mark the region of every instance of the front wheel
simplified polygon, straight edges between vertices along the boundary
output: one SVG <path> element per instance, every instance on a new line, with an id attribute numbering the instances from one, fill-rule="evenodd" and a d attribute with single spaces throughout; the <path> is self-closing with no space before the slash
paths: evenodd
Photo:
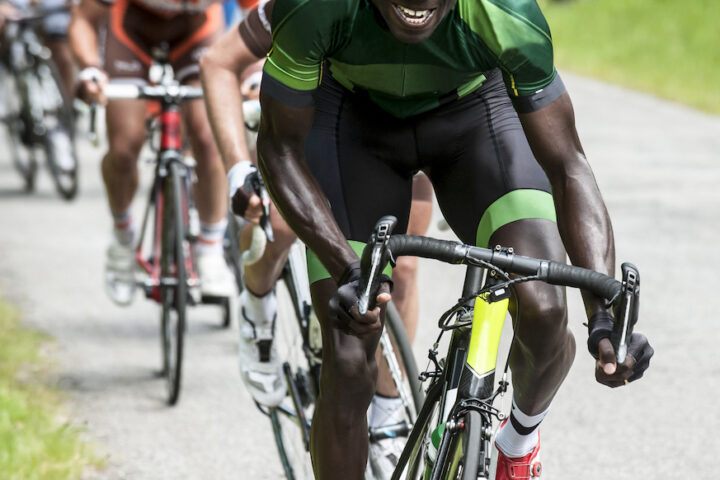
<path id="1" fill-rule="evenodd" d="M 188 279 L 185 258 L 185 225 L 183 211 L 184 184 L 177 164 L 171 162 L 168 173 L 163 182 L 162 243 L 162 255 L 160 284 L 162 304 L 161 331 L 161 342 L 164 374 L 167 388 L 167 403 L 172 406 L 177 402 L 180 391 L 181 375 L 188 289 Z"/>
<path id="2" fill-rule="evenodd" d="M 76 196 L 78 189 L 78 163 L 74 143 L 74 136 L 73 113 L 71 104 L 64 95 L 58 70 L 53 62 L 41 64 L 37 69 L 38 82 L 45 109 L 44 120 L 46 131 L 43 142 L 47 163 L 58 193 L 66 200 L 71 200 Z"/>
<path id="3" fill-rule="evenodd" d="M 482 414 L 472 410 L 467 412 L 460 422 L 460 431 L 455 433 L 450 440 L 450 446 L 441 478 L 445 480 L 478 480 L 478 472 L 487 454 L 484 450 L 483 437 L 483 423 Z M 447 431 L 444 435 L 450 435 Z"/>
<path id="4" fill-rule="evenodd" d="M 78 188 L 78 164 L 77 159 L 72 141 L 71 134 L 62 128 L 57 128 L 46 133 L 43 144 L 49 168 L 58 193 L 66 200 L 73 200 L 77 194 Z"/>

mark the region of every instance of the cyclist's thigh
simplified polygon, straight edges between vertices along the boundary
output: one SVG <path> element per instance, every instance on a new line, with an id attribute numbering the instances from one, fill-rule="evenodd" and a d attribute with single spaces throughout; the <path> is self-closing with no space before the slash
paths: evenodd
<path id="1" fill-rule="evenodd" d="M 408 228 L 406 233 L 416 235 L 425 235 L 430 224 L 432 213 L 432 184 L 426 175 L 421 172 L 416 175 L 413 180 L 412 195 L 412 203 Z"/>
<path id="2" fill-rule="evenodd" d="M 527 218 L 538 218 L 555 222 L 555 213 L 550 186 L 545 174 L 533 156 L 517 116 L 507 95 L 499 71 L 495 70 L 488 74 L 488 80 L 481 88 L 465 97 L 441 108 L 423 124 L 426 134 L 419 137 L 428 139 L 427 151 L 432 153 L 430 162 L 425 170 L 431 178 L 442 211 L 450 226 L 463 242 L 487 247 L 492 233 L 504 225 Z"/>
<path id="3" fill-rule="evenodd" d="M 147 106 L 145 101 L 132 100 L 110 101 L 106 108 L 107 132 L 110 153 L 121 154 L 124 158 L 135 160 L 141 150 L 146 138 L 145 122 Z"/>
<path id="4" fill-rule="evenodd" d="M 142 19 L 142 13 L 138 13 L 139 8 L 134 6 L 127 0 L 117 0 L 112 6 L 108 23 L 105 50 L 104 68 L 112 80 L 142 84 L 147 83 L 148 69 L 152 62 L 149 45 L 135 32 L 139 29 L 150 27 L 146 19 Z"/>
<path id="5" fill-rule="evenodd" d="M 412 178 L 417 166 L 413 133 L 406 123 L 389 115 L 365 99 L 350 93 L 326 75 L 315 99 L 316 109 L 314 122 L 306 141 L 306 157 L 309 165 L 329 201 L 337 222 L 348 239 L 365 242 L 379 218 L 384 215 L 395 215 L 398 219 L 398 232 L 406 231 L 411 199 Z"/>
<path id="6" fill-rule="evenodd" d="M 208 48 L 222 35 L 224 28 L 224 18 L 221 4 L 217 3 L 212 5 L 203 13 L 183 14 L 182 17 L 186 17 L 188 28 L 171 43 L 170 59 L 177 80 L 185 84 L 199 81 L 199 60 Z"/>

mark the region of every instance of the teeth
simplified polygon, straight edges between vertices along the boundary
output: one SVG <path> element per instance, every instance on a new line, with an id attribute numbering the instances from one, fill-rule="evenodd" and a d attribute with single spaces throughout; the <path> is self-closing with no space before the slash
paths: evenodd
<path id="1" fill-rule="evenodd" d="M 395 4 L 400 11 L 407 22 L 413 24 L 421 24 L 426 21 L 433 11 L 432 9 L 422 10 L 413 10 L 403 6 Z"/>

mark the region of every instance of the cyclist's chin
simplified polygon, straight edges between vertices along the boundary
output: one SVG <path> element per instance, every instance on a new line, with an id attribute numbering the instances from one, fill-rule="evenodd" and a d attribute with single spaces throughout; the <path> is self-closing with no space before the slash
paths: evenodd
<path id="1" fill-rule="evenodd" d="M 427 39 L 434 31 L 448 12 L 455 4 L 457 0 L 372 0 L 393 35 L 403 43 L 419 43 Z"/>

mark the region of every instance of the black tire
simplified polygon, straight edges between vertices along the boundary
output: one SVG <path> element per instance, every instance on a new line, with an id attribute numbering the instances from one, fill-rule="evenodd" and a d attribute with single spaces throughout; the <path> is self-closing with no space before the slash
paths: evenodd
<path id="1" fill-rule="evenodd" d="M 43 147 L 50 172 L 57 191 L 66 200 L 74 199 L 78 191 L 78 160 L 74 143 L 74 135 L 73 112 L 69 99 L 65 96 L 58 70 L 54 63 L 48 62 L 39 66 L 37 71 L 38 79 L 42 87 L 42 91 L 46 93 L 54 90 L 56 94 L 61 101 L 57 110 L 45 112 L 46 120 L 53 116 L 55 126 L 46 132 L 43 139 Z M 64 158 L 63 163 L 59 160 Z"/>
<path id="2" fill-rule="evenodd" d="M 314 480 L 314 475 L 308 447 L 309 433 L 309 424 L 314 410 L 316 394 L 315 386 L 318 379 L 313 379 L 314 371 L 311 367 L 303 347 L 303 334 L 294 304 L 294 296 L 290 291 L 286 280 L 276 283 L 277 307 L 274 341 L 281 358 L 286 362 L 284 366 L 287 394 L 279 406 L 271 410 L 271 420 L 277 449 L 287 480 Z"/>
<path id="3" fill-rule="evenodd" d="M 168 404 L 174 406 L 177 402 L 180 394 L 184 338 L 188 292 L 187 271 L 185 265 L 184 244 L 186 240 L 186 228 L 183 212 L 184 183 L 177 164 L 170 162 L 168 176 L 163 180 L 164 204 L 162 227 L 161 291 L 162 307 L 161 330 L 161 343 L 163 359 L 163 371 L 166 382 Z"/>
<path id="4" fill-rule="evenodd" d="M 407 381 L 411 390 L 416 411 L 419 411 L 424 401 L 425 397 L 419 377 L 418 370 L 412 346 L 401 317 L 394 303 L 390 302 L 387 307 L 386 311 L 385 326 L 393 338 L 397 349 L 397 354 L 405 372 Z"/>
<path id="5" fill-rule="evenodd" d="M 478 471 L 486 452 L 483 452 L 483 444 L 482 437 L 483 423 L 481 414 L 476 411 L 471 410 L 466 413 L 463 419 L 464 426 L 460 432 L 455 435 L 453 439 L 444 462 L 442 480 L 478 480 Z M 449 434 L 446 430 L 445 436 Z"/>
<path id="6" fill-rule="evenodd" d="M 22 178 L 24 190 L 29 193 L 34 191 L 37 168 L 37 161 L 35 155 L 35 150 L 27 131 L 32 128 L 27 113 L 27 106 L 26 89 L 21 87 L 14 73 L 10 72 L 5 65 L 0 65 L 0 93 L 4 101 L 2 121 L 5 122 L 13 164 Z"/>
<path id="7" fill-rule="evenodd" d="M 71 134 L 63 129 L 56 129 L 58 130 L 46 133 L 43 144 L 48 165 L 56 189 L 62 198 L 69 201 L 76 197 L 78 190 L 78 164 Z M 61 168 L 58 159 L 58 155 L 70 155 L 73 161 L 72 168 Z M 64 136 L 67 140 L 61 140 Z M 70 143 L 65 145 L 66 141 Z"/>
<path id="8" fill-rule="evenodd" d="M 232 303 L 228 297 L 226 297 L 221 299 L 221 307 L 223 311 L 223 315 L 222 328 L 228 328 L 231 326 L 232 312 L 231 307 L 232 309 Z"/>
<path id="9" fill-rule="evenodd" d="M 243 272 L 241 254 L 239 247 L 239 235 L 240 231 L 238 222 L 232 212 L 228 212 L 228 223 L 225 234 L 224 243 L 225 258 L 233 273 L 235 278 L 238 290 L 238 294 L 242 292 L 244 288 L 243 279 Z"/>

